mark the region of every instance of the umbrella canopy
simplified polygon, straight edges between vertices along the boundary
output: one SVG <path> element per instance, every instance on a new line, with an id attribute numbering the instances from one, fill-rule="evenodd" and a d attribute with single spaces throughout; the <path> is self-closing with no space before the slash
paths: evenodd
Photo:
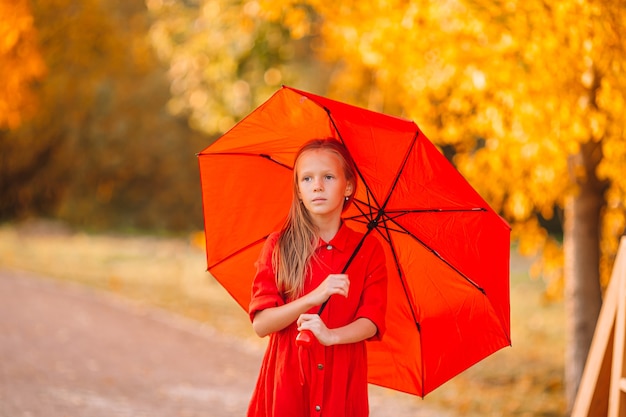
<path id="1" fill-rule="evenodd" d="M 294 157 L 301 145 L 313 138 L 335 137 L 346 145 L 357 165 L 359 180 L 354 202 L 342 217 L 352 229 L 376 235 L 385 247 L 388 275 L 387 330 L 381 342 L 367 342 L 369 382 L 422 397 L 467 368 L 510 343 L 509 270 L 510 227 L 480 196 L 418 128 L 414 122 L 374 112 L 284 86 L 268 100 L 199 154 L 204 213 L 208 270 L 246 311 L 250 300 L 256 260 L 267 236 L 281 227 L 290 208 Z"/>

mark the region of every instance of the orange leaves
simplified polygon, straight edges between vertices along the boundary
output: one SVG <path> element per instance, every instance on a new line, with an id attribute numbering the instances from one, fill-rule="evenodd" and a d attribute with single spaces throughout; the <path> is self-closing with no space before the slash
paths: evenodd
<path id="1" fill-rule="evenodd" d="M 47 70 L 38 49 L 37 36 L 28 2 L 27 0 L 0 1 L 0 81 L 0 128 L 7 128 L 12 129 L 18 127 L 24 118 L 30 115 L 35 111 L 36 103 L 34 95 L 31 89 L 34 82 L 42 78 Z"/>

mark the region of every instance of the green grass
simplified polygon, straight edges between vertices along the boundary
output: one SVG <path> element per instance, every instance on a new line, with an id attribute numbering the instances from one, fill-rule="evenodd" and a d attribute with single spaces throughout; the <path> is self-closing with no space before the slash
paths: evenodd
<path id="1" fill-rule="evenodd" d="M 253 334 L 247 315 L 206 271 L 204 250 L 194 244 L 194 238 L 178 238 L 131 236 L 89 235 L 48 226 L 44 223 L 25 226 L 3 225 L 0 229 L 0 266 L 25 270 L 58 280 L 70 281 L 113 292 L 142 304 L 157 306 L 208 324 L 220 331 L 259 346 L 265 343 Z M 530 416 L 559 417 L 565 414 L 563 385 L 564 317 L 562 304 L 545 302 L 543 282 L 528 278 L 529 261 L 512 252 L 511 271 L 511 310 L 512 346 L 495 353 L 422 399 L 386 390 L 384 395 L 397 396 L 399 401 L 416 401 L 416 410 L 423 401 L 435 404 L 463 416 L 514 416 L 523 417 Z"/>

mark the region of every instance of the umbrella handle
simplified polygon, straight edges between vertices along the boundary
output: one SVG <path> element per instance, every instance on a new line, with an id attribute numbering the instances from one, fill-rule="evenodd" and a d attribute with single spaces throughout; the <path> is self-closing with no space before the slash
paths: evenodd
<path id="1" fill-rule="evenodd" d="M 309 330 L 304 330 L 299 332 L 296 338 L 296 345 L 299 346 L 307 347 L 311 346 L 315 337 L 311 331 Z"/>
<path id="2" fill-rule="evenodd" d="M 296 338 L 296 346 L 302 346 L 309 347 L 313 342 L 314 336 L 312 332 L 308 330 L 304 330 L 299 332 Z M 356 247 L 351 256 L 348 260 L 343 269 L 341 273 L 346 273 L 349 266 L 362 246 L 366 236 L 371 232 L 372 228 L 368 228 L 366 233 Z M 319 309 L 317 314 L 321 315 L 327 305 L 329 298 L 323 302 Z"/>
<path id="3" fill-rule="evenodd" d="M 315 337 L 311 331 L 307 330 L 302 330 L 304 331 L 299 332 L 296 338 L 296 345 L 299 346 L 310 347 Z M 362 246 L 366 236 L 374 229 L 369 227 L 367 231 L 358 244 L 350 257 L 346 263 L 341 273 L 345 274 L 349 266 Z M 317 314 L 321 315 L 327 305 L 330 298 L 329 298 L 321 304 Z"/>
<path id="4" fill-rule="evenodd" d="M 304 330 L 299 332 L 296 338 L 296 345 L 299 346 L 309 347 L 313 343 L 313 339 L 315 338 L 314 334 L 309 330 Z M 319 315 L 321 315 L 325 308 L 327 304 L 329 299 L 327 299 L 320 307 L 317 313 Z"/>

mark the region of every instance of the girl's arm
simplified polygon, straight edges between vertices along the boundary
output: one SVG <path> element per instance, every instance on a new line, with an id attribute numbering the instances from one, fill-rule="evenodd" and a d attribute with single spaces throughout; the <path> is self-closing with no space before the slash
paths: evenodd
<path id="1" fill-rule="evenodd" d="M 260 337 L 264 337 L 274 332 L 279 331 L 285 328 L 295 321 L 301 314 L 307 311 L 316 305 L 311 303 L 307 297 L 305 296 L 283 305 L 275 307 L 271 307 L 263 310 L 256 313 L 253 319 L 252 324 L 255 333 Z"/>
<path id="2" fill-rule="evenodd" d="M 347 275 L 343 274 L 331 274 L 313 291 L 286 304 L 275 307 L 270 307 L 257 312 L 254 316 L 252 323 L 253 328 L 256 334 L 261 337 L 265 337 L 271 333 L 282 330 L 294 322 L 304 313 L 305 313 L 315 306 L 319 306 L 331 296 L 337 294 L 347 297 L 349 289 L 349 280 Z"/>
<path id="3" fill-rule="evenodd" d="M 378 331 L 376 326 L 370 319 L 362 317 L 357 319 L 349 324 L 338 328 L 328 329 L 318 315 L 312 314 L 302 314 L 298 320 L 298 330 L 310 330 L 316 337 L 321 344 L 327 346 L 341 344 L 346 344 L 359 342 L 373 337 Z"/>

